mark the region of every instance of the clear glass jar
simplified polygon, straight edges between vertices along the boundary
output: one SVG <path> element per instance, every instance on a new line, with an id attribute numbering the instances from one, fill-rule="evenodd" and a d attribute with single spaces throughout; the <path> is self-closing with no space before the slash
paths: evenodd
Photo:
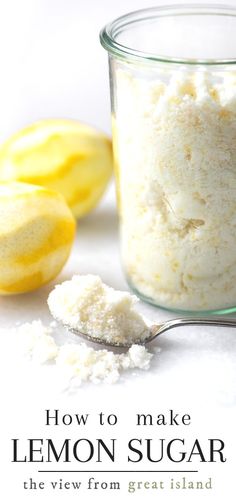
<path id="1" fill-rule="evenodd" d="M 113 133 L 117 189 L 120 218 L 122 259 L 130 286 L 142 298 L 156 305 L 173 310 L 223 313 L 236 310 L 236 30 L 236 9 L 219 6 L 182 6 L 146 9 L 129 14 L 118 19 L 104 28 L 101 34 L 101 43 L 109 52 L 111 85 Z"/>

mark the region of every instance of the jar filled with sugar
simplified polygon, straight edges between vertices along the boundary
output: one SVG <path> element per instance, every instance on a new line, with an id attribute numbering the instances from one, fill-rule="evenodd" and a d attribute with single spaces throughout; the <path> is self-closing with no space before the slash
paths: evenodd
<path id="1" fill-rule="evenodd" d="M 236 9 L 222 6 L 189 5 L 153 8 L 135 12 L 119 18 L 104 28 L 101 33 L 101 42 L 109 54 L 112 111 L 112 121 L 117 191 L 120 220 L 122 260 L 129 284 L 141 298 L 158 306 L 178 311 L 199 311 L 221 313 L 236 310 L 236 70 Z"/>

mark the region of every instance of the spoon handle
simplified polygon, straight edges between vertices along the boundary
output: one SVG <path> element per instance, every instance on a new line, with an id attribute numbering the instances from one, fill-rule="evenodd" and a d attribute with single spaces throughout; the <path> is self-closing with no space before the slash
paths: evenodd
<path id="1" fill-rule="evenodd" d="M 219 317 L 215 316 L 216 317 L 191 317 L 172 319 L 165 322 L 163 324 L 151 326 L 152 337 L 150 341 L 164 332 L 170 329 L 179 327 L 183 326 L 194 325 L 215 326 L 224 327 L 232 327 L 236 328 L 236 318 L 223 317 Z"/>

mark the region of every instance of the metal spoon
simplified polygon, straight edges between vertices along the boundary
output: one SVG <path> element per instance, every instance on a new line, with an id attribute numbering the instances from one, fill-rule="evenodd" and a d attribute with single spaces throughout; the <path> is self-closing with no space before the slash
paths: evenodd
<path id="1" fill-rule="evenodd" d="M 151 342 L 161 334 L 171 329 L 176 328 L 183 326 L 193 325 L 206 326 L 231 327 L 236 327 L 236 319 L 233 319 L 225 317 L 188 317 L 184 318 L 171 319 L 160 324 L 149 326 L 150 334 L 143 340 L 134 340 L 133 343 L 141 345 L 145 345 Z M 101 338 L 96 337 L 92 335 L 83 333 L 79 331 L 79 329 L 74 328 L 68 325 L 63 324 L 63 326 L 71 332 L 84 338 L 91 342 L 97 343 L 106 346 L 110 347 L 129 348 L 131 345 L 131 343 L 118 342 L 111 342 Z"/>

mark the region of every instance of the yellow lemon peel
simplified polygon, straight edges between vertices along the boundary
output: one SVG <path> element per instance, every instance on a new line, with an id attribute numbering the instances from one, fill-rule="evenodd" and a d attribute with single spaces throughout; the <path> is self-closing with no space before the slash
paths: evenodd
<path id="1" fill-rule="evenodd" d="M 40 185 L 58 191 L 63 195 L 74 214 L 78 218 L 83 216 L 96 206 L 102 195 L 112 174 L 113 160 L 111 140 L 104 134 L 93 128 L 72 120 L 54 119 L 56 120 L 42 120 L 21 130 L 6 141 L 0 148 L 0 181 L 18 181 Z"/>
<path id="2" fill-rule="evenodd" d="M 16 182 L 0 183 L 0 294 L 10 294 L 27 292 L 36 289 L 56 277 L 63 267 L 69 256 L 74 238 L 76 224 L 73 216 L 63 197 L 57 192 L 34 185 Z"/>

